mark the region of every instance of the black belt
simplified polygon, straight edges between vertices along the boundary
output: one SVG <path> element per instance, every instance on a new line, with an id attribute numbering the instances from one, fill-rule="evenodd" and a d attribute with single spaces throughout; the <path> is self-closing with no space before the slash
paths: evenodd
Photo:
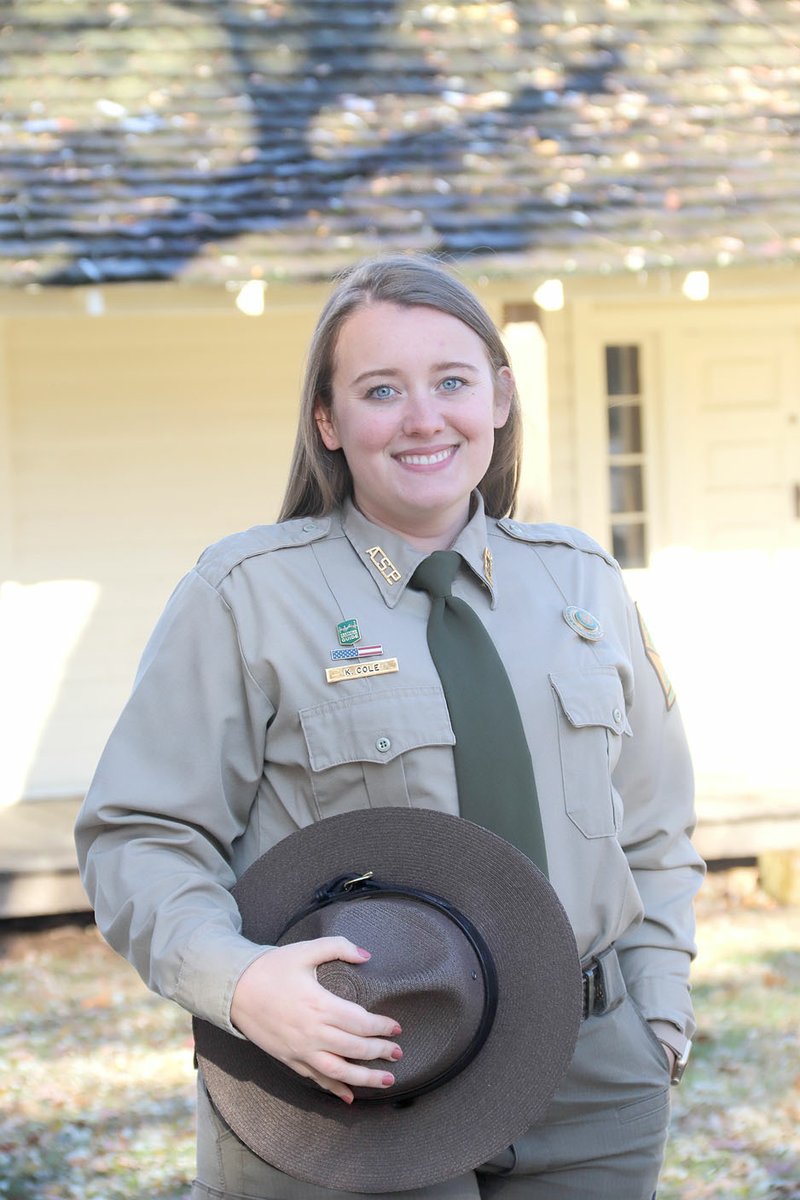
<path id="1" fill-rule="evenodd" d="M 584 1020 L 590 1016 L 601 1015 L 607 1012 L 609 1008 L 609 1003 L 602 961 L 596 957 L 582 971 L 583 997 L 583 1007 L 582 1016 Z"/>

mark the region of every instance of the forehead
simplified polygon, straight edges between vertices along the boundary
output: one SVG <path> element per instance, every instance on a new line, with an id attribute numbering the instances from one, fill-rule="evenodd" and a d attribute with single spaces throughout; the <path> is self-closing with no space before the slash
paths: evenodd
<path id="1" fill-rule="evenodd" d="M 353 365 L 373 365 L 372 361 L 377 355 L 376 366 L 388 366 L 404 362 L 420 362 L 425 356 L 455 358 L 469 356 L 478 363 L 488 360 L 488 352 L 482 338 L 471 327 L 455 316 L 430 306 L 402 306 L 384 302 L 377 302 L 360 307 L 350 314 L 341 325 L 335 347 L 334 370 L 347 370 Z"/>

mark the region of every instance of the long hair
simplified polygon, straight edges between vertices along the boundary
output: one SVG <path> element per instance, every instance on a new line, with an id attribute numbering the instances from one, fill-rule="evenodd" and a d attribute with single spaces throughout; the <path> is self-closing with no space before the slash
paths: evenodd
<path id="1" fill-rule="evenodd" d="M 309 348 L 302 390 L 298 426 L 290 473 L 279 519 L 325 515 L 353 493 L 353 479 L 342 450 L 328 451 L 321 439 L 314 415 L 318 406 L 331 407 L 336 345 L 341 327 L 353 312 L 370 304 L 383 302 L 405 307 L 424 306 L 434 308 L 463 322 L 481 338 L 494 372 L 510 363 L 500 335 L 485 309 L 463 283 L 437 261 L 427 256 L 395 255 L 364 260 L 341 274 L 320 315 Z M 519 480 L 521 457 L 521 414 L 515 388 L 506 424 L 495 430 L 494 448 L 489 467 L 478 485 L 489 516 L 505 517 L 514 507 Z"/>

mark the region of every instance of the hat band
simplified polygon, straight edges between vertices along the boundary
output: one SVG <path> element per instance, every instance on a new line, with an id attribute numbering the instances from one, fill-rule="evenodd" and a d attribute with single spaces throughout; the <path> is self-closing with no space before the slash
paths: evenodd
<path id="1" fill-rule="evenodd" d="M 498 985 L 497 972 L 489 947 L 476 927 L 467 917 L 442 897 L 412 887 L 383 883 L 373 878 L 373 872 L 343 874 L 316 890 L 312 903 L 295 913 L 275 940 L 277 944 L 292 927 L 313 913 L 332 904 L 358 899 L 384 897 L 407 897 L 433 907 L 454 923 L 469 943 L 479 963 L 484 985 L 484 1001 L 481 1016 L 472 1039 L 458 1057 L 443 1071 L 423 1084 L 401 1091 L 394 1091 L 391 1096 L 358 1097 L 358 1102 L 387 1103 L 403 1106 L 449 1082 L 464 1070 L 475 1058 L 487 1040 L 495 1018 L 498 1002 Z"/>

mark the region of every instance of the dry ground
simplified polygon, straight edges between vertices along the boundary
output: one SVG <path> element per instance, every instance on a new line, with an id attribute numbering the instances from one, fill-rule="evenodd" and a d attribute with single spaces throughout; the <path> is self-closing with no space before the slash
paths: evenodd
<path id="1" fill-rule="evenodd" d="M 0 931 L 0 1200 L 186 1200 L 193 1167 L 192 1123 L 193 1077 L 188 1019 L 182 1011 L 150 995 L 129 967 L 106 948 L 92 926 L 66 925 L 41 931 Z M 711 875 L 698 904 L 700 952 L 694 978 L 700 1029 L 690 1075 L 674 1097 L 672 1139 L 658 1200 L 800 1200 L 800 910 L 778 907 L 759 891 L 753 869 Z"/>
<path id="2" fill-rule="evenodd" d="M 778 906 L 760 892 L 754 869 L 710 875 L 698 900 L 698 957 L 694 973 L 695 1003 L 699 1025 L 691 1068 L 674 1098 L 671 1141 L 658 1200 L 729 1200 L 733 1198 L 800 1199 L 800 909 Z"/>

